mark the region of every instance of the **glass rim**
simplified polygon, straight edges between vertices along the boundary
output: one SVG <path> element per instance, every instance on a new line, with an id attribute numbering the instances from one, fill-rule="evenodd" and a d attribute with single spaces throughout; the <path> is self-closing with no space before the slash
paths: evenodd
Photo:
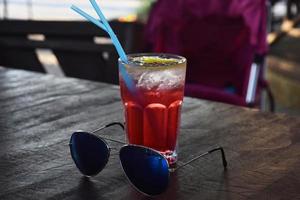
<path id="1" fill-rule="evenodd" d="M 162 66 L 167 68 L 171 66 L 173 66 L 175 67 L 182 64 L 186 63 L 186 58 L 182 56 L 174 54 L 166 53 L 134 53 L 132 54 L 127 54 L 127 57 L 130 58 L 134 57 L 149 56 L 156 56 L 164 58 L 169 58 L 176 59 L 176 61 L 179 61 L 171 64 L 166 64 Z M 153 66 L 149 65 L 150 66 L 144 65 L 140 65 L 129 60 L 128 61 L 127 63 L 120 59 L 119 57 L 118 62 L 120 63 L 127 66 L 131 67 L 148 68 L 161 68 L 157 66 Z"/>

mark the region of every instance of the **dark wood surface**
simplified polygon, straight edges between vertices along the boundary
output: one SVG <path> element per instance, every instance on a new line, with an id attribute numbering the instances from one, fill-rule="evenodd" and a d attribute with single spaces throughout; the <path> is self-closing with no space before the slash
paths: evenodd
<path id="1" fill-rule="evenodd" d="M 117 86 L 74 79 L 63 79 L 36 73 L 0 68 L 0 199 L 67 199 L 149 199 L 133 189 L 124 175 L 118 160 L 118 150 L 114 151 L 107 166 L 100 174 L 90 179 L 83 178 L 74 165 L 69 154 L 68 143 L 71 132 L 78 129 L 91 130 L 107 122 L 123 120 L 119 90 Z M 181 132 L 179 146 L 179 164 L 216 145 L 224 146 L 229 164 L 227 171 L 223 170 L 219 154 L 212 154 L 189 165 L 172 174 L 168 190 L 156 199 L 288 199 L 300 199 L 300 119 L 286 116 L 259 112 L 254 110 L 189 98 L 185 98 L 182 114 Z M 124 140 L 124 133 L 117 129 L 113 128 L 105 132 L 110 138 Z M 119 144 L 109 143 L 114 147 L 119 148 Z"/>

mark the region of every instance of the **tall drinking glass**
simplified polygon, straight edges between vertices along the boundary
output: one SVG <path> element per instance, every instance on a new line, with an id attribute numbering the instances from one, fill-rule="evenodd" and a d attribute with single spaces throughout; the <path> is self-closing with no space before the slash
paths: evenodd
<path id="1" fill-rule="evenodd" d="M 120 72 L 119 76 L 121 95 L 124 107 L 127 140 L 131 144 L 141 145 L 152 148 L 161 152 L 167 159 L 171 168 L 175 166 L 177 159 L 177 153 L 176 153 L 178 133 L 179 133 L 181 108 L 184 94 L 184 90 L 186 67 L 186 59 L 180 56 L 168 54 L 157 54 L 151 53 L 149 54 L 134 54 L 128 55 L 128 63 L 119 60 L 119 72 L 123 66 L 127 73 L 134 83 L 135 87 L 133 91 L 128 89 Z"/>

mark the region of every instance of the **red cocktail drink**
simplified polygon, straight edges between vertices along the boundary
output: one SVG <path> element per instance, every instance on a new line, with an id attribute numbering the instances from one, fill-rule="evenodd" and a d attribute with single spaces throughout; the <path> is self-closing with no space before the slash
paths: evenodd
<path id="1" fill-rule="evenodd" d="M 127 74 L 134 80 L 135 88 L 134 92 L 129 90 L 120 73 L 120 87 L 125 113 L 126 129 L 128 142 L 131 144 L 143 145 L 159 151 L 165 155 L 171 165 L 175 163 L 177 159 L 176 149 L 177 143 L 177 137 L 179 132 L 181 107 L 184 93 L 184 86 L 186 66 L 186 62 L 185 58 L 179 56 L 164 54 L 137 54 L 128 56 L 129 60 L 128 64 L 120 62 L 118 67 L 125 67 Z"/>

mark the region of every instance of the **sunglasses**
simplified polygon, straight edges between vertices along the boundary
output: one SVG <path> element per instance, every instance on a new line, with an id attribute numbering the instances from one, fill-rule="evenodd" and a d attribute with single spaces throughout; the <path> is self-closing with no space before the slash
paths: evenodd
<path id="1" fill-rule="evenodd" d="M 107 143 L 104 139 L 122 144 L 123 144 L 119 152 L 119 156 L 122 168 L 131 184 L 140 192 L 151 196 L 163 193 L 167 188 L 169 181 L 170 174 L 168 162 L 164 155 L 154 149 L 143 146 L 130 144 L 126 144 L 123 142 L 117 140 L 96 136 L 95 133 L 108 127 L 118 125 L 124 130 L 124 124 L 117 122 L 113 122 L 97 129 L 91 132 L 77 131 L 72 134 L 69 145 L 72 158 L 75 164 L 81 173 L 86 176 L 93 176 L 99 173 L 105 166 L 108 162 L 111 150 Z M 196 160 L 201 157 L 216 151 L 220 151 L 224 168 L 226 168 L 227 163 L 224 151 L 222 147 L 217 147 L 198 156 L 177 167 L 174 171 Z"/>

